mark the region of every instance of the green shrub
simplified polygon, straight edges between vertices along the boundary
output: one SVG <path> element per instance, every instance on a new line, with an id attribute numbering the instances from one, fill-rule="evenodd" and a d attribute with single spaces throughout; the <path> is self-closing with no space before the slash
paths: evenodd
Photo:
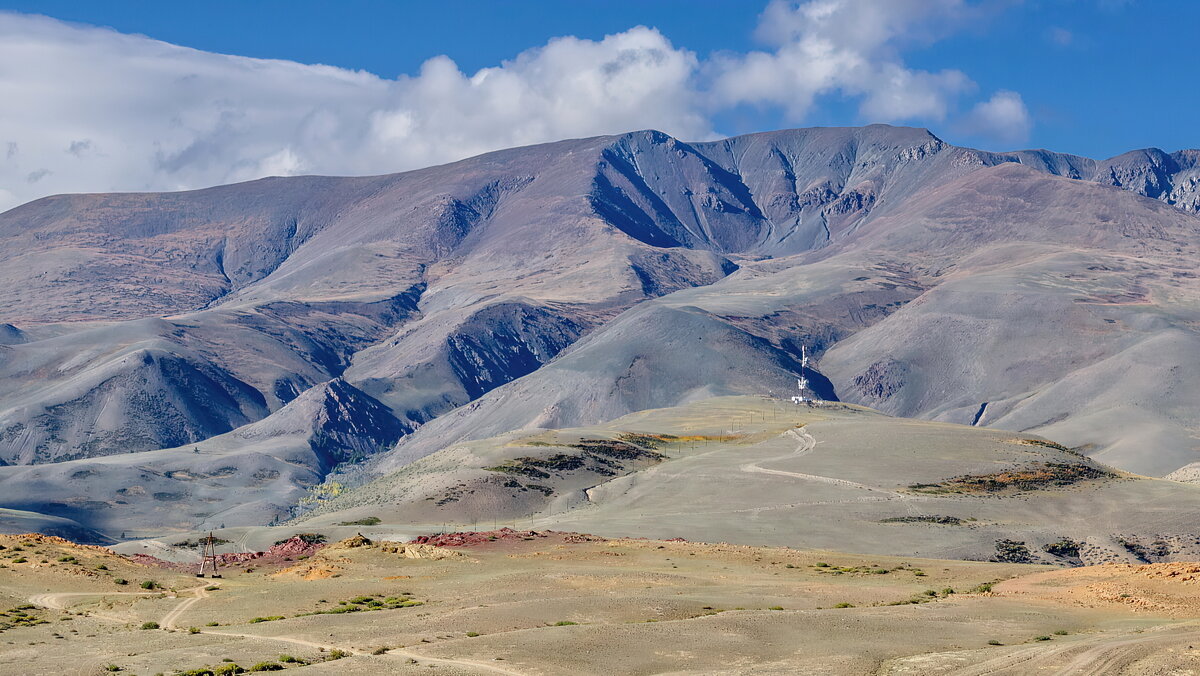
<path id="1" fill-rule="evenodd" d="M 292 664 L 306 664 L 303 660 L 287 654 L 283 654 L 279 656 L 279 661 L 283 663 Z"/>
<path id="2" fill-rule="evenodd" d="M 190 634 L 197 634 L 201 633 L 201 630 L 197 627 L 189 627 L 188 632 Z"/>
<path id="3" fill-rule="evenodd" d="M 478 632 L 470 631 L 465 634 L 468 637 L 477 637 L 481 635 Z"/>
<path id="4" fill-rule="evenodd" d="M 245 673 L 245 669 L 234 663 L 222 665 L 213 670 L 214 676 L 233 676 L 239 674 Z"/>
<path id="5" fill-rule="evenodd" d="M 1038 641 L 1050 641 L 1051 637 L 1050 636 L 1042 635 L 1043 636 L 1038 636 L 1033 640 Z"/>
<path id="6" fill-rule="evenodd" d="M 160 628 L 160 626 L 157 622 L 149 621 L 142 624 L 141 627 L 142 630 L 155 630 Z"/>
<path id="7" fill-rule="evenodd" d="M 219 623 L 215 621 L 211 621 L 205 624 L 205 626 L 210 627 L 214 627 L 219 626 Z"/>
<path id="8" fill-rule="evenodd" d="M 577 623 L 572 621 L 567 621 L 563 620 L 565 621 L 560 621 L 556 622 L 554 626 L 568 626 L 577 625 Z"/>
<path id="9" fill-rule="evenodd" d="M 780 611 L 784 609 L 782 606 L 772 606 L 768 608 L 769 610 Z"/>
<path id="10" fill-rule="evenodd" d="M 141 583 L 140 588 L 148 590 L 152 590 L 158 587 L 158 583 L 152 580 L 146 580 Z"/>
<path id="11" fill-rule="evenodd" d="M 128 583 L 127 579 L 121 578 L 116 578 L 112 581 L 118 585 L 127 585 Z"/>
<path id="12" fill-rule="evenodd" d="M 58 562 L 76 562 L 75 556 L 65 555 L 58 558 Z"/>
<path id="13" fill-rule="evenodd" d="M 329 653 L 326 659 L 330 661 L 337 660 L 350 656 L 348 652 L 338 649 L 332 649 Z"/>
<path id="14" fill-rule="evenodd" d="M 104 564 L 99 564 L 96 569 L 98 570 L 102 570 L 103 571 L 108 570 L 108 567 Z"/>
<path id="15" fill-rule="evenodd" d="M 847 602 L 842 602 L 835 605 L 834 608 L 851 608 L 856 607 L 852 604 Z"/>
<path id="16" fill-rule="evenodd" d="M 18 557 L 18 558 L 12 560 L 13 563 L 18 564 L 27 562 L 27 559 L 24 557 Z"/>
<path id="17" fill-rule="evenodd" d="M 988 645 L 997 646 L 1003 645 L 1000 641 L 993 639 L 987 642 Z"/>
<path id="18" fill-rule="evenodd" d="M 382 655 L 387 653 L 390 649 L 390 647 L 385 646 L 381 646 L 374 649 L 371 654 L 374 655 Z"/>
<path id="19" fill-rule="evenodd" d="M 278 671 L 284 669 L 283 665 L 273 662 L 261 662 L 254 665 L 247 671 L 252 672 Z"/>
<path id="20" fill-rule="evenodd" d="M 284 616 L 267 616 L 265 617 L 255 617 L 248 622 L 252 624 L 280 620 L 285 619 Z"/>
<path id="21" fill-rule="evenodd" d="M 1052 633 L 1055 635 L 1062 636 L 1068 635 L 1068 631 L 1059 629 L 1061 630 L 1058 630 Z"/>
<path id="22" fill-rule="evenodd" d="M 381 523 L 381 518 L 374 516 L 371 516 L 352 521 L 341 522 L 337 525 L 344 526 L 373 526 Z"/>
<path id="23" fill-rule="evenodd" d="M 979 585 L 972 589 L 972 593 L 987 593 L 992 591 L 994 583 L 983 583 Z"/>

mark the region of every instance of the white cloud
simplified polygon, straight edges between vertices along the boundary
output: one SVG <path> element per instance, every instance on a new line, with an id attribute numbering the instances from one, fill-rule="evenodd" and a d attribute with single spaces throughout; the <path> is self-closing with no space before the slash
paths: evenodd
<path id="1" fill-rule="evenodd" d="M 975 87 L 959 70 L 924 71 L 907 67 L 899 55 L 905 47 L 939 38 L 968 14 L 961 0 L 811 0 L 802 4 L 774 1 L 764 11 L 757 35 L 771 48 L 740 55 L 724 54 L 704 63 L 653 28 L 638 27 L 594 41 L 569 37 L 556 38 L 493 67 L 466 74 L 447 56 L 431 57 L 416 74 L 388 80 L 364 71 L 207 53 L 138 36 L 36 16 L 0 12 L 0 146 L 6 149 L 0 164 L 0 209 L 56 192 L 185 189 L 274 175 L 387 173 L 445 162 L 504 147 L 648 128 L 695 140 L 715 137 L 712 115 L 742 103 L 778 106 L 792 123 L 800 123 L 822 95 L 834 93 L 858 98 L 863 121 L 939 121 L 953 117 L 956 101 Z M 1003 102 L 994 98 L 977 111 L 979 119 L 1003 117 Z"/>
<path id="2" fill-rule="evenodd" d="M 1032 126 L 1032 121 L 1020 94 L 1012 91 L 1003 90 L 996 92 L 989 100 L 976 104 L 960 125 L 961 130 L 966 133 L 990 138 L 1009 143 L 1019 143 L 1027 140 Z"/>
<path id="3" fill-rule="evenodd" d="M 348 174 L 386 173 L 449 161 L 503 147 L 652 127 L 688 138 L 712 138 L 712 129 L 697 105 L 690 81 L 697 67 L 695 55 L 675 47 L 658 31 L 639 27 L 596 41 L 561 37 L 497 66 L 467 76 L 447 57 L 430 58 L 415 76 L 386 80 L 369 73 L 322 66 L 212 54 L 141 37 L 34 16 L 0 13 L 0 145 L 8 149 L 0 167 L 0 209 L 53 192 L 183 189 L 273 175 L 305 173 Z"/>
<path id="4" fill-rule="evenodd" d="M 871 121 L 944 120 L 958 96 L 975 88 L 969 77 L 955 69 L 932 72 L 907 68 L 899 56 L 900 46 L 932 40 L 971 12 L 961 0 L 813 0 L 801 3 L 784 0 L 773 0 L 762 13 L 757 36 L 775 49 L 771 51 L 721 57 L 712 65 L 715 72 L 712 91 L 719 105 L 772 104 L 784 107 L 790 120 L 802 121 L 820 95 L 835 92 L 861 97 L 860 114 Z"/>

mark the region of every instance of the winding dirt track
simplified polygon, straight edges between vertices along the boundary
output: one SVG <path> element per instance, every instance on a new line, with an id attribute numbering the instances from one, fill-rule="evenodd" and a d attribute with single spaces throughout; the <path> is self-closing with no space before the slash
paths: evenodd
<path id="1" fill-rule="evenodd" d="M 1170 625 L 1147 630 L 1141 633 L 1133 632 L 1116 635 L 1104 634 L 1056 644 L 1038 644 L 986 660 L 950 673 L 956 676 L 983 676 L 999 674 L 1017 674 L 1036 673 L 1057 676 L 1082 676 L 1094 674 L 1131 673 L 1123 671 L 1140 660 L 1162 652 L 1171 645 L 1200 641 L 1200 628 L 1195 621 L 1180 625 Z"/>
<path id="2" fill-rule="evenodd" d="M 338 650 L 354 656 L 366 656 L 382 659 L 395 658 L 412 659 L 430 665 L 438 664 L 506 676 L 523 676 L 522 673 L 483 662 L 463 659 L 430 657 L 403 649 L 393 649 L 383 655 L 378 656 L 356 649 L 307 640 L 295 636 L 283 635 L 274 636 L 228 631 L 218 631 L 200 628 L 199 633 L 215 636 L 223 636 L 262 641 L 272 641 L 327 651 Z M 67 610 L 66 600 L 71 598 L 117 596 L 140 596 L 157 595 L 163 592 L 80 592 L 40 594 L 29 597 L 30 603 L 44 607 L 59 610 Z M 190 594 L 162 617 L 158 623 L 161 629 L 172 631 L 180 629 L 179 622 L 181 616 L 209 595 L 206 584 L 179 592 L 180 595 Z M 106 661 L 98 658 L 80 665 L 74 673 L 84 676 L 91 676 L 105 672 Z M 89 610 L 89 616 L 127 625 L 129 619 Z"/>
<path id="3" fill-rule="evenodd" d="M 766 468 L 761 466 L 762 463 L 767 463 L 785 459 L 803 457 L 814 450 L 817 442 L 805 428 L 787 430 L 782 436 L 790 436 L 799 442 L 796 448 L 791 452 L 762 460 L 757 463 L 749 463 L 741 465 L 739 469 L 744 472 L 782 476 L 867 491 L 886 495 L 893 499 L 910 500 L 912 496 L 851 481 L 831 477 Z"/>
<path id="4" fill-rule="evenodd" d="M 60 610 L 67 610 L 66 599 L 85 597 L 129 596 L 144 596 L 161 594 L 161 592 L 72 592 L 40 594 L 29 597 L 29 603 L 51 609 Z M 107 660 L 98 656 L 77 664 L 71 672 L 77 676 L 93 676 L 97 674 L 106 673 Z M 88 616 L 122 624 L 128 623 L 129 619 L 96 611 L 88 611 Z"/>

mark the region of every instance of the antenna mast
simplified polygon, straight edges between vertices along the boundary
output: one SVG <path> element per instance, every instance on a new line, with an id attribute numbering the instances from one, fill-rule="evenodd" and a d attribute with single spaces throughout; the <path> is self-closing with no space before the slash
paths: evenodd
<path id="1" fill-rule="evenodd" d="M 799 376 L 797 380 L 797 385 L 800 392 L 797 396 L 792 396 L 791 401 L 796 404 L 805 404 L 811 406 L 818 404 L 819 400 L 814 397 L 806 397 L 805 393 L 808 389 L 810 382 L 806 376 L 809 360 L 806 348 L 803 344 L 801 347 L 801 359 L 800 363 Z"/>
<path id="2" fill-rule="evenodd" d="M 801 391 L 801 393 L 808 388 L 809 381 L 805 376 L 805 370 L 808 365 L 808 357 L 806 351 L 806 347 L 802 345 L 802 357 L 800 367 L 800 377 L 798 380 L 798 387 Z"/>

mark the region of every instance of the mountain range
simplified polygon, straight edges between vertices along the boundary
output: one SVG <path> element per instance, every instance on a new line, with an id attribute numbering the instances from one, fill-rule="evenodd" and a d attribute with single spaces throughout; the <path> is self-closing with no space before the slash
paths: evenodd
<path id="1" fill-rule="evenodd" d="M 1186 482 L 1199 479 L 1200 375 L 1200 151 L 1139 150 L 1102 161 L 1046 151 L 988 152 L 949 145 L 924 129 L 877 126 L 784 130 L 691 144 L 653 130 L 510 149 L 431 168 L 378 177 L 287 177 L 178 193 L 64 195 L 44 198 L 0 214 L 0 506 L 25 528 L 40 515 L 50 529 L 76 528 L 94 541 L 134 533 L 265 524 L 288 519 L 459 444 L 520 431 L 594 426 L 642 410 L 684 406 L 722 395 L 794 395 L 803 350 L 811 359 L 809 396 L 871 407 L 887 415 L 1043 436 L 1116 470 Z"/>

